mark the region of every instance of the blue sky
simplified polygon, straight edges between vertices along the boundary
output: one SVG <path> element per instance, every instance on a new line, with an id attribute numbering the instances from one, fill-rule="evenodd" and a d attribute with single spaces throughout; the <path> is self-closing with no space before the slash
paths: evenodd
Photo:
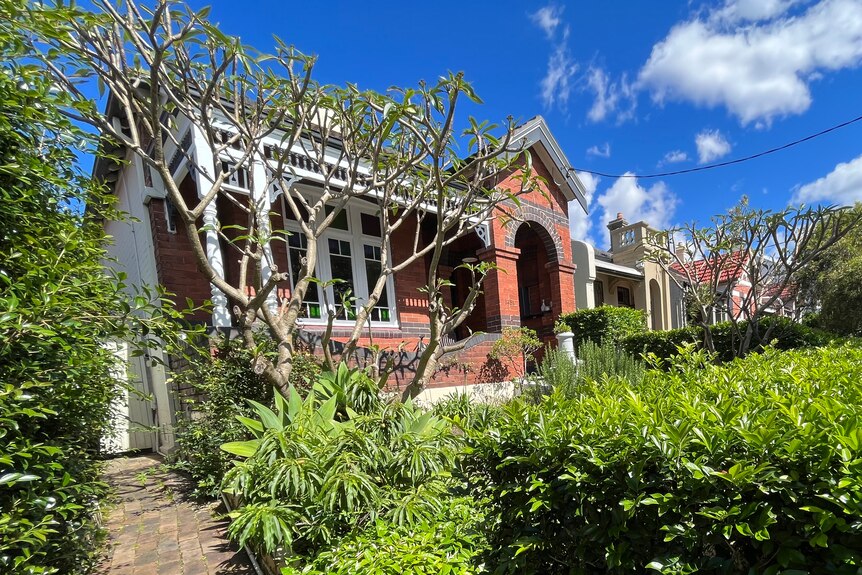
<path id="1" fill-rule="evenodd" d="M 862 0 L 729 0 L 713 3 L 683 2 L 466 2 L 282 2 L 270 1 L 214 2 L 211 17 L 223 30 L 264 51 L 271 49 L 273 33 L 306 53 L 319 55 L 315 77 L 325 83 L 355 82 L 362 87 L 382 90 L 392 85 L 413 86 L 421 79 L 433 80 L 446 71 L 463 71 L 485 103 L 464 112 L 497 122 L 510 115 L 523 120 L 543 114 L 574 168 L 613 173 L 649 173 L 688 168 L 759 152 L 862 115 Z M 580 174 L 591 194 L 590 216 L 573 213 L 572 225 L 575 236 L 606 244 L 604 224 L 619 211 L 630 221 L 645 219 L 659 228 L 708 217 L 731 207 L 745 194 L 756 207 L 780 208 L 791 202 L 848 204 L 862 199 L 862 126 L 861 122 L 783 152 L 736 166 L 687 175 L 654 179 L 617 179 Z"/>

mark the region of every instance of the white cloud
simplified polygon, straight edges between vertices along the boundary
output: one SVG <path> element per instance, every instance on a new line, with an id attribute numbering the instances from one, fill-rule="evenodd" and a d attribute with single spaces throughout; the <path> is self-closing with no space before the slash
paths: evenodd
<path id="1" fill-rule="evenodd" d="M 543 30 L 549 40 L 553 40 L 555 32 L 561 21 L 562 8 L 554 5 L 550 5 L 541 8 L 530 16 L 532 21 Z"/>
<path id="2" fill-rule="evenodd" d="M 805 112 L 811 104 L 810 82 L 824 72 L 857 67 L 862 63 L 862 3 L 857 0 L 824 0 L 800 13 L 788 11 L 794 2 L 775 0 L 764 2 L 748 1 L 728 2 L 720 9 L 674 26 L 665 39 L 653 47 L 651 55 L 639 73 L 638 86 L 649 90 L 656 103 L 671 100 L 689 101 L 705 107 L 724 106 L 744 124 L 761 121 L 768 125 L 772 118 Z"/>
<path id="3" fill-rule="evenodd" d="M 541 82 L 541 95 L 545 108 L 552 108 L 556 103 L 562 110 L 566 110 L 571 89 L 571 80 L 578 69 L 578 65 L 573 59 L 568 47 L 569 28 L 565 26 L 560 42 L 555 47 L 548 60 L 546 73 Z"/>
<path id="4" fill-rule="evenodd" d="M 715 18 L 732 22 L 751 22 L 755 21 L 768 20 L 785 13 L 793 6 L 801 0 L 728 0 L 722 8 L 716 11 Z"/>
<path id="5" fill-rule="evenodd" d="M 838 164 L 829 174 L 814 181 L 796 188 L 793 198 L 794 203 L 816 204 L 820 203 L 844 205 L 852 205 L 856 202 L 862 201 L 862 155 L 848 162 Z"/>
<path id="6" fill-rule="evenodd" d="M 608 75 L 603 69 L 596 67 L 591 67 L 587 73 L 586 79 L 588 88 L 594 92 L 594 102 L 587 115 L 588 119 L 594 122 L 600 122 L 610 115 L 616 113 L 618 122 L 625 121 L 633 116 L 636 103 L 636 95 L 634 86 L 629 82 L 627 76 L 623 75 L 619 81 L 611 81 Z"/>
<path id="7" fill-rule="evenodd" d="M 576 240 L 590 241 L 589 236 L 592 222 L 589 214 L 583 210 L 577 201 L 572 201 L 569 206 L 569 218 L 571 237 Z M 600 177 L 584 172 L 575 172 L 578 178 L 584 186 L 586 202 L 589 210 L 593 198 L 600 179 Z"/>
<path id="8" fill-rule="evenodd" d="M 602 146 L 594 145 L 587 149 L 586 154 L 589 156 L 595 156 L 603 158 L 609 158 L 611 155 L 611 151 L 609 143 L 605 142 Z"/>
<path id="9" fill-rule="evenodd" d="M 571 80 L 579 67 L 572 57 L 568 44 L 570 30 L 568 26 L 562 26 L 562 8 L 552 4 L 544 7 L 529 16 L 532 22 L 544 32 L 548 40 L 553 43 L 553 49 L 548 59 L 546 72 L 540 83 L 542 102 L 547 110 L 557 105 L 564 112 L 567 108 L 568 100 L 572 89 Z M 562 27 L 562 34 L 556 33 Z"/>
<path id="10" fill-rule="evenodd" d="M 673 150 L 666 153 L 664 157 L 658 164 L 661 165 L 684 162 L 688 160 L 688 156 L 686 152 L 679 150 Z"/>
<path id="11" fill-rule="evenodd" d="M 696 135 L 695 141 L 698 153 L 698 160 L 700 164 L 704 164 L 725 156 L 731 151 L 731 145 L 723 135 L 717 130 L 705 130 Z"/>
<path id="12" fill-rule="evenodd" d="M 659 181 L 647 188 L 639 185 L 636 178 L 628 177 L 617 178 L 615 183 L 595 200 L 603 208 L 602 221 L 607 222 L 615 218 L 618 212 L 622 212 L 627 221 L 634 222 L 643 220 L 655 228 L 662 229 L 670 227 L 679 200 L 663 181 Z M 607 246 L 607 238 L 604 238 L 603 245 Z"/>

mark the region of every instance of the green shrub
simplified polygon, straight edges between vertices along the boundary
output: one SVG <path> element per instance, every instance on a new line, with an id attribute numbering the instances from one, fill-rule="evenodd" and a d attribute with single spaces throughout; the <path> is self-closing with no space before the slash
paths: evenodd
<path id="1" fill-rule="evenodd" d="M 108 196 L 75 168 L 77 151 L 70 146 L 76 142 L 88 147 L 88 139 L 59 112 L 63 96 L 18 50 L 25 46 L 15 19 L 22 17 L 26 3 L 5 1 L 0 27 L 0 224 L 0 572 L 19 575 L 88 573 L 98 560 L 98 544 L 101 533 L 94 516 L 108 486 L 100 481 L 101 441 L 111 430 L 112 403 L 122 392 L 112 370 L 123 368 L 106 344 L 128 336 L 129 311 L 140 311 L 150 303 L 144 298 L 133 302 L 124 297 L 122 279 L 104 270 L 106 238 L 98 217 L 109 214 Z"/>
<path id="2" fill-rule="evenodd" d="M 472 434 L 466 463 L 474 493 L 491 501 L 488 563 L 500 573 L 695 573 L 856 573 L 862 559 L 862 370 L 862 348 L 849 346 L 782 352 L 772 350 L 717 367 L 696 351 L 679 357 L 669 372 L 650 371 L 637 389 L 620 379 L 588 383 L 589 391 L 571 400 L 550 399 L 548 404 L 533 406 L 515 401 L 505 409 L 494 432 Z"/>
<path id="3" fill-rule="evenodd" d="M 470 429 L 487 429 L 492 426 L 500 410 L 499 406 L 491 405 L 475 399 L 466 393 L 455 393 L 436 403 L 433 408 L 433 413 L 450 421 L 461 430 Z"/>
<path id="4" fill-rule="evenodd" d="M 345 363 L 340 363 L 334 372 L 327 372 L 319 373 L 312 387 L 322 401 L 332 397 L 336 397 L 337 413 L 344 418 L 348 417 L 348 408 L 360 413 L 372 413 L 380 409 L 382 402 L 377 384 L 364 370 L 357 368 L 349 369 Z"/>
<path id="5" fill-rule="evenodd" d="M 449 499 L 431 521 L 411 526 L 399 526 L 379 519 L 366 529 L 347 536 L 332 547 L 318 554 L 305 569 L 289 567 L 282 570 L 283 575 L 405 575 L 409 574 L 426 575 L 437 575 L 443 573 L 454 575 L 469 575 L 485 571 L 478 566 L 481 553 L 485 551 L 483 528 L 484 515 L 481 508 L 472 497 L 460 497 Z"/>
<path id="6" fill-rule="evenodd" d="M 644 374 L 644 367 L 641 361 L 629 354 L 619 351 L 610 340 L 606 340 L 600 345 L 588 340 L 580 345 L 577 362 L 573 361 L 566 353 L 553 349 L 548 349 L 539 368 L 541 379 L 534 387 L 528 388 L 522 396 L 529 401 L 537 402 L 552 392 L 560 397 L 573 397 L 581 393 L 587 380 L 598 381 L 608 377 L 622 378 L 635 387 L 642 381 Z"/>
<path id="7" fill-rule="evenodd" d="M 194 393 L 185 402 L 194 415 L 189 417 L 182 413 L 178 416 L 176 440 L 177 449 L 171 454 L 170 462 L 173 469 L 188 473 L 196 483 L 195 496 L 214 497 L 218 494 L 221 481 L 231 466 L 231 457 L 219 448 L 223 443 L 251 438 L 246 427 L 236 419 L 236 415 L 253 416 L 254 412 L 248 399 L 271 406 L 273 396 L 271 384 L 253 369 L 253 355 L 239 339 L 223 340 L 218 343 L 214 356 L 205 349 L 190 357 L 189 367 L 174 376 L 174 383 L 178 389 L 192 389 Z M 294 355 L 291 377 L 296 387 L 307 391 L 320 371 L 319 363 L 313 355 L 300 352 Z"/>
<path id="8" fill-rule="evenodd" d="M 643 333 L 630 335 L 620 342 L 620 348 L 627 353 L 636 356 L 651 354 L 663 359 L 667 359 L 678 354 L 678 348 L 693 344 L 698 347 L 702 345 L 701 329 L 694 327 L 685 327 L 666 331 L 648 331 Z"/>
<path id="9" fill-rule="evenodd" d="M 833 339 L 831 335 L 821 330 L 804 325 L 782 317 L 769 317 L 761 319 L 750 349 L 754 352 L 762 351 L 767 344 L 772 344 L 776 349 L 785 350 L 826 345 Z M 627 336 L 620 343 L 621 349 L 633 355 L 645 354 L 653 354 L 660 359 L 667 359 L 677 354 L 680 347 L 694 343 L 696 347 L 702 346 L 703 338 L 702 328 L 693 326 L 665 331 L 654 331 Z M 719 360 L 730 361 L 735 357 L 739 342 L 733 331 L 731 322 L 723 322 L 712 326 L 713 341 Z M 744 333 L 748 323 L 742 320 L 739 324 L 739 331 Z"/>
<path id="10" fill-rule="evenodd" d="M 578 352 L 579 363 L 577 367 L 578 383 L 584 383 L 587 379 L 597 381 L 605 377 L 615 377 L 623 379 L 633 386 L 637 386 L 642 382 L 644 375 L 643 363 L 631 355 L 619 350 L 610 340 L 605 340 L 602 344 L 597 344 L 592 341 L 586 341 L 580 345 Z"/>
<path id="11" fill-rule="evenodd" d="M 576 364 L 567 353 L 550 347 L 546 349 L 538 371 L 541 378 L 534 386 L 525 390 L 524 394 L 525 398 L 535 402 L 541 401 L 542 397 L 553 390 L 557 390 L 565 395 L 575 394 L 578 386 L 579 371 Z"/>
<path id="12" fill-rule="evenodd" d="M 423 412 L 409 402 L 381 404 L 371 413 L 361 414 L 347 406 L 345 419 L 338 415 L 338 398 L 335 394 L 322 402 L 313 390 L 304 401 L 293 387 L 287 398 L 275 394 L 275 411 L 256 403 L 257 419 L 241 419 L 256 439 L 224 444 L 223 450 L 241 458 L 224 478 L 223 489 L 240 501 L 228 532 L 236 541 L 270 553 L 282 553 L 288 550 L 294 555 L 310 557 L 342 538 L 371 526 L 379 518 L 398 527 L 414 526 L 433 520 L 450 493 L 449 473 L 453 465 L 456 438 L 449 423 L 429 412 Z"/>
<path id="13" fill-rule="evenodd" d="M 597 308 L 580 310 L 560 316 L 559 321 L 565 324 L 574 333 L 576 348 L 586 341 L 600 343 L 605 339 L 609 339 L 615 344 L 631 335 L 646 331 L 646 317 L 644 311 L 625 307 L 601 306 Z"/>

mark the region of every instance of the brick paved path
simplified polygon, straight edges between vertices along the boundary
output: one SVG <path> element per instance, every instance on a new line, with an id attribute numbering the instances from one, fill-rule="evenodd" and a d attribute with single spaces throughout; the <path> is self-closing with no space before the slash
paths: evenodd
<path id="1" fill-rule="evenodd" d="M 108 507 L 106 524 L 109 531 L 107 557 L 98 571 L 98 575 L 255 575 L 245 553 L 228 543 L 226 535 L 227 521 L 213 518 L 216 504 L 199 504 L 189 500 L 184 494 L 188 489 L 188 481 L 175 474 L 161 470 L 161 458 L 150 455 L 114 459 L 108 463 L 105 480 L 116 490 L 116 502 Z"/>

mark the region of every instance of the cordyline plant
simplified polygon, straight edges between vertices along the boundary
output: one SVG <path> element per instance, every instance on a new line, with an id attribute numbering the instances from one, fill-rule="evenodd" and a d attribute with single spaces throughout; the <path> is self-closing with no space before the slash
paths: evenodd
<path id="1" fill-rule="evenodd" d="M 755 345 L 770 341 L 777 322 L 760 321 L 775 314 L 795 296 L 797 277 L 821 255 L 859 223 L 860 216 L 845 208 L 831 206 L 810 208 L 803 206 L 774 211 L 751 208 L 745 198 L 726 214 L 713 217 L 708 227 L 693 223 L 647 237 L 646 241 L 649 248 L 646 259 L 659 265 L 684 294 L 690 317 L 703 330 L 704 348 L 715 353 L 711 327 L 716 313 L 726 316 L 731 325 L 733 356 L 742 357 Z"/>
<path id="2" fill-rule="evenodd" d="M 318 241 L 349 203 L 361 198 L 377 206 L 381 226 L 379 275 L 369 278 L 368 297 L 360 303 L 345 284 L 325 283 L 341 304 L 328 307 L 329 326 L 321 342 L 330 368 L 339 361 L 330 352 L 329 338 L 335 318 L 354 321 L 340 357 L 352 357 L 391 276 L 415 264 L 428 261 L 427 301 L 430 333 L 406 395 L 419 393 L 443 354 L 459 349 L 441 342 L 470 315 L 490 264 L 471 265 L 472 284 L 464 305 L 455 309 L 444 304 L 443 291 L 448 281 L 437 269 L 447 246 L 517 204 L 517 196 L 533 187 L 529 154 L 520 152 L 511 117 L 502 128 L 470 118 L 464 132 L 455 131 L 457 105 L 463 99 L 481 102 L 461 74 L 449 74 L 433 84 L 420 83 L 417 89 L 393 88 L 385 93 L 316 83 L 311 74 L 316 60 L 277 40 L 274 54 L 257 53 L 207 22 L 207 9 L 197 12 L 174 0 L 160 0 L 151 8 L 129 0 L 118 2 L 95 1 L 96 12 L 58 4 L 30 6 L 21 24 L 32 30 L 32 47 L 66 95 L 67 114 L 98 129 L 106 140 L 121 146 L 124 155 L 141 160 L 173 205 L 191 243 L 198 267 L 212 286 L 215 309 L 231 309 L 236 325 L 249 348 L 258 350 L 259 324 L 278 342 L 277 356 L 256 358 L 258 368 L 279 388 L 286 391 L 294 347 L 311 290 L 317 290 Z M 305 252 L 291 293 L 284 297 L 276 287 L 290 280 L 290 270 L 279 270 L 272 257 L 271 241 L 284 241 L 288 231 L 272 227 L 270 205 L 279 195 L 298 226 Z M 214 202 L 222 195 L 242 209 L 248 218 L 239 231 L 228 235 L 218 219 Z M 172 166 L 172 150 L 180 150 L 199 184 L 194 202 L 182 194 Z M 239 280 L 230 282 L 211 256 L 221 237 L 239 262 Z M 389 243 L 393 233 L 415 226 L 411 249 L 396 257 Z M 86 92 L 87 85 L 110 94 L 112 114 L 102 113 Z M 298 185 L 297 163 L 319 174 L 313 193 Z M 244 202 L 228 195 L 225 186 L 243 179 L 251 192 Z M 520 190 L 500 190 L 495 187 L 502 176 L 520 178 Z M 177 127 L 189 121 L 195 140 L 193 153 Z"/>

